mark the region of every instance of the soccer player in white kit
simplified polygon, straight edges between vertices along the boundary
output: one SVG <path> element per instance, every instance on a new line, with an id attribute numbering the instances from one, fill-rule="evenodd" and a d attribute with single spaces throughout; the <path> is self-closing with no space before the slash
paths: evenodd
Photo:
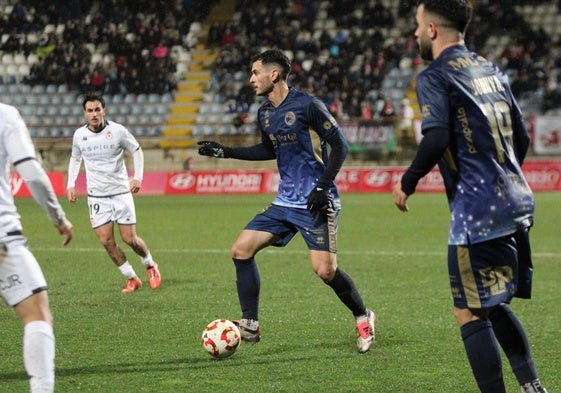
<path id="1" fill-rule="evenodd" d="M 83 159 L 86 173 L 87 196 L 91 225 L 112 260 L 127 279 L 121 293 L 130 293 L 142 288 L 142 282 L 129 262 L 124 252 L 115 242 L 114 223 L 117 223 L 121 238 L 140 258 L 147 271 L 150 287 L 155 290 L 159 287 L 161 280 L 158 264 L 154 261 L 146 244 L 136 233 L 136 212 L 132 194 L 140 190 L 143 174 L 143 152 L 136 138 L 122 125 L 105 119 L 105 101 L 100 95 L 92 93 L 85 96 L 82 103 L 87 124 L 75 130 L 73 137 L 72 151 L 68 169 L 67 198 L 72 204 L 77 201 L 75 185 Z M 124 161 L 125 149 L 133 155 L 134 175 L 130 181 Z"/>
<path id="2" fill-rule="evenodd" d="M 8 105 L 0 104 L 0 165 L 2 169 L 0 175 L 0 294 L 6 304 L 14 309 L 23 324 L 23 358 L 26 371 L 29 377 L 30 391 L 34 393 L 54 391 L 55 377 L 55 339 L 53 331 L 53 319 L 49 304 L 46 280 L 36 259 L 29 249 L 26 238 L 22 233 L 22 225 L 12 196 L 10 177 L 10 163 L 25 182 L 33 197 L 47 214 L 50 220 L 63 237 L 63 247 L 71 241 L 73 233 L 72 225 L 67 218 L 56 196 L 49 179 L 41 165 L 36 158 L 35 149 L 26 126 L 17 109 Z"/>

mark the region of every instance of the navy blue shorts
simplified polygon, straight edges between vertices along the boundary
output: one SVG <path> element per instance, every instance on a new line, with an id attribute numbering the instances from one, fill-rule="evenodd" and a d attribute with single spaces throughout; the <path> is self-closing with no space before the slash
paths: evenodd
<path id="1" fill-rule="evenodd" d="M 331 208 L 319 215 L 313 215 L 305 209 L 293 208 L 270 204 L 262 213 L 258 214 L 246 225 L 245 229 L 268 232 L 273 234 L 280 238 L 273 246 L 282 247 L 287 245 L 296 233 L 300 232 L 310 250 L 328 251 L 333 253 L 337 253 L 337 232 L 340 209 L 333 209 Z"/>
<path id="2" fill-rule="evenodd" d="M 455 306 L 461 308 L 480 309 L 493 307 L 503 303 L 510 303 L 513 296 L 524 297 L 530 297 L 533 267 L 532 266 L 527 228 L 518 233 L 480 243 L 460 246 L 448 245 L 448 268 L 452 295 Z"/>

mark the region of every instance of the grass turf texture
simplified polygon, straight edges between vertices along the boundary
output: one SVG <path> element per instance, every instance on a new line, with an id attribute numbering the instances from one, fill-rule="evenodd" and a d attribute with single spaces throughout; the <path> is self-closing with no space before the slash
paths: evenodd
<path id="1" fill-rule="evenodd" d="M 139 235 L 145 239 L 160 267 L 163 279 L 160 289 L 151 291 L 139 260 L 128 247 L 122 247 L 145 284 L 139 292 L 124 295 L 119 292 L 125 280 L 110 261 L 89 226 L 85 196 L 75 205 L 61 201 L 75 227 L 75 238 L 65 250 L 60 247 L 61 240 L 33 199 L 17 199 L 29 245 L 40 262 L 49 283 L 51 304 L 55 316 L 57 392 L 292 392 L 315 391 L 346 392 L 477 392 L 453 316 L 446 269 L 447 205 L 443 194 L 416 194 L 409 200 L 410 212 L 404 215 L 394 207 L 390 194 L 344 194 L 339 236 L 339 263 L 354 279 L 365 300 L 378 314 L 377 342 L 367 355 L 357 354 L 353 316 L 311 271 L 307 249 L 299 235 L 285 249 L 269 248 L 257 255 L 262 281 L 261 313 L 262 341 L 254 347 L 243 342 L 235 355 L 224 361 L 213 360 L 203 349 L 200 341 L 202 330 L 208 322 L 219 317 L 234 319 L 240 316 L 235 287 L 235 275 L 228 249 L 246 222 L 272 199 L 272 195 L 136 197 Z M 561 263 L 559 193 L 538 193 L 536 223 L 532 235 L 535 269 L 534 298 L 530 301 L 515 299 L 512 306 L 526 327 L 543 383 L 554 393 L 561 388 L 559 345 L 561 315 L 557 310 L 560 299 Z M 21 359 L 21 324 L 9 307 L 0 307 L 2 325 L 0 391 L 27 392 L 28 386 Z M 504 358 L 507 392 L 520 391 Z"/>

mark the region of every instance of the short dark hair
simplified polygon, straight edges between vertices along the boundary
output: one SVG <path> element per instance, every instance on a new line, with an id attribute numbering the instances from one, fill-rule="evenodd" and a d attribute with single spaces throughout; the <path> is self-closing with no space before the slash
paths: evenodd
<path id="1" fill-rule="evenodd" d="M 279 66 L 282 70 L 280 74 L 282 79 L 287 80 L 289 74 L 291 70 L 291 63 L 289 59 L 281 50 L 275 49 L 270 49 L 256 55 L 250 60 L 252 64 L 257 61 L 261 61 L 264 65 L 271 64 L 275 64 Z"/>
<path id="2" fill-rule="evenodd" d="M 105 108 L 105 102 L 102 96 L 98 93 L 93 92 L 95 93 L 87 93 L 83 95 L 82 106 L 84 110 L 87 102 L 99 101 L 103 107 L 101 108 Z"/>
<path id="3" fill-rule="evenodd" d="M 450 22 L 451 26 L 460 32 L 464 34 L 472 18 L 473 14 L 473 7 L 470 0 L 417 0 L 417 6 L 424 5 L 425 11 L 436 14 L 444 18 L 448 22 Z"/>

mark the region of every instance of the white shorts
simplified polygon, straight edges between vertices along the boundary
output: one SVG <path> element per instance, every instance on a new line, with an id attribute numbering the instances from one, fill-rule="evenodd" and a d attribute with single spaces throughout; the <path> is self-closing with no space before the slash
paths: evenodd
<path id="1" fill-rule="evenodd" d="M 27 246 L 27 239 L 21 235 L 8 238 L 4 238 L 0 245 L 0 294 L 6 304 L 12 307 L 34 294 L 47 289 L 47 283 L 40 267 L 36 259 Z"/>
<path id="2" fill-rule="evenodd" d="M 121 225 L 131 225 L 136 224 L 136 217 L 134 201 L 131 193 L 127 193 L 114 196 L 101 198 L 88 196 L 88 204 L 91 224 L 94 229 L 110 222 L 116 222 Z"/>

